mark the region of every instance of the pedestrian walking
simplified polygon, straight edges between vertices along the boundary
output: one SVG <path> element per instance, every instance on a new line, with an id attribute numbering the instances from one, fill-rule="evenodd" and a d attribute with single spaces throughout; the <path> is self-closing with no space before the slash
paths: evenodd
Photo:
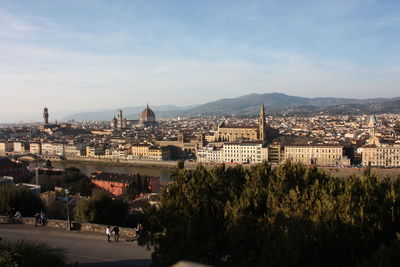
<path id="1" fill-rule="evenodd" d="M 119 227 L 117 226 L 115 226 L 112 231 L 113 233 L 114 231 L 114 237 L 116 242 L 120 241 L 119 240 Z"/>
<path id="2" fill-rule="evenodd" d="M 44 212 L 42 211 L 41 210 L 40 217 L 40 224 L 41 222 L 42 226 L 45 226 L 47 223 L 47 218 Z"/>
<path id="3" fill-rule="evenodd" d="M 41 214 L 37 213 L 34 215 L 35 221 L 35 227 L 37 227 L 37 226 L 40 222 L 39 223 L 40 219 L 40 215 Z"/>
<path id="4" fill-rule="evenodd" d="M 106 231 L 107 238 L 107 242 L 112 242 L 110 241 L 111 231 L 110 226 L 107 226 Z"/>
<path id="5" fill-rule="evenodd" d="M 15 213 L 15 217 L 18 219 L 22 218 L 22 215 L 20 211 L 18 211 Z"/>

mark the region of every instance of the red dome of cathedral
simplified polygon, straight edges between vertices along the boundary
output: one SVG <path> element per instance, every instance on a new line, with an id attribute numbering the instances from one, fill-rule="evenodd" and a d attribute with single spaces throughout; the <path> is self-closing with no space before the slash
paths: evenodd
<path id="1" fill-rule="evenodd" d="M 154 112 L 149 108 L 148 103 L 147 106 L 142 112 L 141 115 L 141 121 L 144 122 L 155 122 L 156 120 Z"/>

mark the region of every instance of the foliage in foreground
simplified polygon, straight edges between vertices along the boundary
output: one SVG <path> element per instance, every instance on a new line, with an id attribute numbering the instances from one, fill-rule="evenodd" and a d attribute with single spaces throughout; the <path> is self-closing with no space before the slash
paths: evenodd
<path id="1" fill-rule="evenodd" d="M 20 211 L 23 216 L 33 216 L 37 212 L 44 210 L 44 206 L 40 198 L 37 194 L 26 188 L 18 186 L 12 185 L 7 185 L 3 186 L 0 186 L 0 214 L 4 214 L 11 211 Z"/>
<path id="2" fill-rule="evenodd" d="M 65 266 L 65 257 L 64 252 L 60 249 L 50 247 L 42 243 L 32 241 L 24 240 L 20 240 L 8 243 L 0 242 L 0 266 L 9 267 L 15 267 L 19 266 L 30 267 L 45 267 L 52 266 L 56 267 L 61 266 Z"/>
<path id="3" fill-rule="evenodd" d="M 133 199 L 137 197 L 142 193 L 150 193 L 151 191 L 149 188 L 148 181 L 148 177 L 146 176 L 141 176 L 138 172 L 134 177 L 125 190 L 124 193 L 129 199 Z"/>
<path id="4" fill-rule="evenodd" d="M 92 196 L 88 199 L 79 201 L 78 204 L 74 210 L 74 217 L 77 221 L 91 223 L 109 224 L 116 225 L 122 225 L 125 221 L 127 216 L 128 210 L 128 204 L 122 200 L 118 199 L 113 199 L 107 192 L 100 190 L 94 190 Z"/>
<path id="5" fill-rule="evenodd" d="M 191 260 L 218 266 L 389 266 L 400 257 L 399 242 L 396 235 L 400 230 L 400 179 L 379 181 L 374 175 L 367 174 L 362 177 L 350 177 L 346 179 L 335 179 L 315 168 L 308 168 L 302 165 L 290 163 L 272 169 L 266 162 L 247 169 L 241 167 L 227 168 L 223 165 L 218 166 L 209 171 L 200 165 L 193 171 L 177 168 L 171 174 L 172 185 L 162 193 L 159 208 L 150 208 L 147 212 L 149 223 L 149 234 L 141 240 L 147 245 L 154 247 L 153 258 L 153 266 L 168 266 L 180 260 Z"/>

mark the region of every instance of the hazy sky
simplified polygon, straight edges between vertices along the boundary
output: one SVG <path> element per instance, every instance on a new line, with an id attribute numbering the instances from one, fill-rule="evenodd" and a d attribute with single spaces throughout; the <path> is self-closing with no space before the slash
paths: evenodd
<path id="1" fill-rule="evenodd" d="M 182 105 L 194 104 L 252 93 L 280 92 L 292 95 L 311 97 L 318 96 L 353 97 L 359 98 L 400 96 L 400 1 L 366 0 L 287 1 L 283 0 L 242 1 L 204 0 L 117 1 L 84 0 L 44 1 L 0 0 L 0 122 L 20 120 L 40 120 L 43 106 L 47 105 L 54 118 L 70 112 L 142 105 L 147 102 L 151 105 L 171 104 Z"/>

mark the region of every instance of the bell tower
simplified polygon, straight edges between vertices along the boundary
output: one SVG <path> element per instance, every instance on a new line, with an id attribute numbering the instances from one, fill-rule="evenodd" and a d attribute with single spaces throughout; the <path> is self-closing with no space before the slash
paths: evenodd
<path id="1" fill-rule="evenodd" d="M 47 125 L 48 125 L 48 121 L 49 115 L 47 107 L 45 107 L 44 110 L 43 114 L 44 124 Z"/>
<path id="2" fill-rule="evenodd" d="M 265 113 L 264 104 L 261 104 L 260 112 L 259 125 L 259 139 L 265 142 L 267 138 L 266 137 L 266 124 Z"/>

